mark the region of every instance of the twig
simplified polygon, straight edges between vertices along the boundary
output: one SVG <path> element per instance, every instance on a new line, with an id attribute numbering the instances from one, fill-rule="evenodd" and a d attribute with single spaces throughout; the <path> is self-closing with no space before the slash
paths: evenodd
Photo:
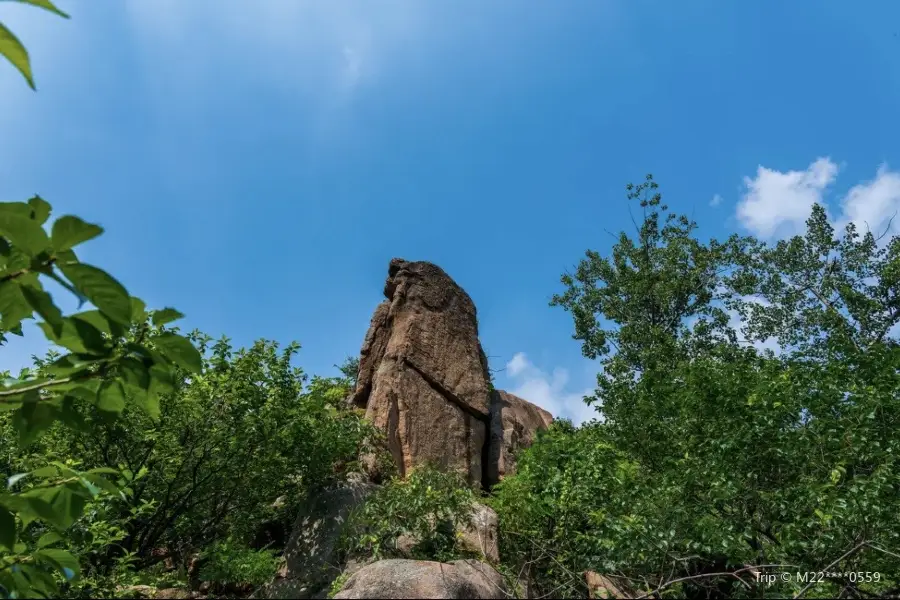
<path id="1" fill-rule="evenodd" d="M 833 561 L 824 568 L 817 570 L 825 572 L 843 560 L 851 556 L 869 544 L 865 541 L 859 543 L 855 546 Z M 806 584 L 798 593 L 793 596 L 794 600 L 798 599 L 813 585 L 819 581 L 814 579 Z"/>
<path id="2" fill-rule="evenodd" d="M 705 573 L 697 575 L 681 577 L 665 582 L 652 591 L 638 597 L 638 600 L 651 597 L 657 594 L 662 590 L 680 582 L 723 576 L 728 576 L 736 578 L 743 584 L 749 588 L 749 586 L 743 579 L 738 576 L 739 573 L 756 570 L 771 568 L 797 567 L 797 565 L 779 564 L 774 564 L 770 565 L 757 565 L 747 566 L 737 570 L 728 572 Z"/>

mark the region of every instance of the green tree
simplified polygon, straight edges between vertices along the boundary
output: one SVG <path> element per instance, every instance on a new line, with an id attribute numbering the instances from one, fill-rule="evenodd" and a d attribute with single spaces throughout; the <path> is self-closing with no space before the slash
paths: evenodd
<path id="1" fill-rule="evenodd" d="M 699 242 L 691 220 L 668 212 L 652 179 L 628 189 L 645 213 L 635 240 L 622 233 L 608 258 L 590 251 L 573 274 L 562 277 L 566 290 L 553 300 L 571 313 L 586 356 L 601 359 L 596 400 L 601 400 L 605 424 L 545 436 L 520 459 L 520 473 L 499 486 L 501 520 L 509 538 L 516 531 L 544 549 L 546 569 L 534 564 L 547 593 L 563 583 L 576 596 L 573 579 L 561 580 L 561 564 L 569 574 L 590 570 L 621 574 L 646 591 L 678 595 L 750 595 L 800 593 L 800 587 L 780 583 L 770 588 L 747 575 L 768 565 L 790 565 L 800 571 L 816 571 L 833 562 L 843 571 L 879 571 L 881 582 L 832 581 L 817 588 L 820 593 L 882 593 L 898 583 L 896 559 L 900 545 L 898 447 L 894 439 L 900 411 L 897 331 L 898 241 L 858 235 L 851 225 L 837 238 L 820 206 L 814 209 L 805 234 L 771 246 L 749 238 Z M 742 332 L 733 330 L 729 322 L 735 313 L 746 319 Z M 777 353 L 752 345 L 765 339 L 777 345 Z"/>

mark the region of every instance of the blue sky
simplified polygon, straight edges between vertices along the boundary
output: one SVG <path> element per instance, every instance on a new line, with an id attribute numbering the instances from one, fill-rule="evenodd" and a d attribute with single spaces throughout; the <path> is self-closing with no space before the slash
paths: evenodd
<path id="1" fill-rule="evenodd" d="M 152 306 L 173 305 L 187 314 L 186 325 L 245 344 L 262 337 L 304 345 L 298 363 L 312 373 L 333 374 L 333 364 L 358 351 L 392 257 L 437 262 L 469 292 L 478 307 L 482 340 L 501 386 L 578 421 L 587 414 L 579 398 L 593 387 L 595 366 L 582 358 L 567 313 L 547 306 L 561 275 L 589 249 L 609 250 L 612 233 L 630 226 L 623 185 L 653 172 L 670 206 L 694 214 L 703 235 L 720 236 L 739 230 L 772 239 L 795 231 L 813 201 L 826 201 L 835 222 L 884 223 L 900 206 L 900 118 L 900 4 L 893 2 L 663 2 L 646 0 L 547 2 L 235 0 L 58 2 L 73 18 L 69 22 L 32 8 L 3 2 L 0 17 L 31 50 L 38 91 L 32 93 L 11 67 L 0 65 L 0 182 L 5 201 L 41 193 L 60 214 L 73 213 L 103 225 L 108 231 L 80 254 L 109 271 Z M 41 346 L 33 334 L 4 348 L 0 368 L 19 367 Z"/>

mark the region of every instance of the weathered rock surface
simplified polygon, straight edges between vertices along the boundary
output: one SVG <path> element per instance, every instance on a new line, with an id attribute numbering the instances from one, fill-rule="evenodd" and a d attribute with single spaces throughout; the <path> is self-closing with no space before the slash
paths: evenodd
<path id="1" fill-rule="evenodd" d="M 492 395 L 492 401 L 490 407 L 490 443 L 484 481 L 489 486 L 494 485 L 506 475 L 515 472 L 515 453 L 531 445 L 538 431 L 549 427 L 553 417 L 550 413 L 519 397 L 501 390 L 496 390 Z"/>
<path id="2" fill-rule="evenodd" d="M 338 545 L 341 532 L 352 510 L 361 504 L 378 487 L 359 477 L 352 477 L 349 481 L 310 499 L 300 512 L 284 552 L 285 564 L 274 581 L 254 594 L 257 598 L 309 598 L 321 591 L 342 571 L 338 555 Z"/>
<path id="3" fill-rule="evenodd" d="M 427 463 L 459 472 L 471 483 L 482 483 L 483 458 L 490 407 L 490 390 L 486 359 L 479 342 L 475 306 L 468 294 L 442 270 L 434 264 L 393 259 L 384 291 L 387 300 L 376 309 L 362 348 L 358 384 L 352 400 L 358 406 L 365 406 L 367 418 L 386 432 L 388 445 L 402 475 L 414 466 Z"/>
<path id="4" fill-rule="evenodd" d="M 382 599 L 397 598 L 426 599 L 437 598 L 460 599 L 500 598 L 509 597 L 509 592 L 501 575 L 489 565 L 476 561 L 456 561 L 449 563 L 393 559 L 379 561 L 364 567 L 348 578 L 341 590 L 334 597 L 340 599 L 354 599 L 365 598 Z"/>
<path id="5" fill-rule="evenodd" d="M 498 534 L 498 517 L 495 511 L 489 507 L 477 502 L 473 505 L 471 525 L 461 530 L 459 541 L 461 546 L 473 552 L 477 552 L 486 560 L 493 564 L 499 563 Z"/>

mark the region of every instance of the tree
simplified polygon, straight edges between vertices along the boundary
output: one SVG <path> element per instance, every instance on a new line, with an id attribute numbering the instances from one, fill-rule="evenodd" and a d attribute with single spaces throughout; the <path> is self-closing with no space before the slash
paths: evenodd
<path id="1" fill-rule="evenodd" d="M 667 212 L 650 176 L 642 185 L 629 187 L 629 197 L 646 211 L 635 240 L 622 233 L 608 258 L 590 251 L 573 274 L 562 277 L 566 290 L 552 301 L 570 312 L 585 355 L 601 359 L 596 400 L 601 400 L 606 423 L 544 436 L 519 460 L 520 472 L 500 485 L 501 520 L 510 537 L 518 530 L 546 550 L 535 568 L 546 593 L 561 585 L 575 595 L 571 577 L 562 581 L 563 574 L 592 570 L 622 574 L 648 593 L 734 596 L 810 592 L 782 582 L 769 587 L 747 573 L 766 570 L 765 565 L 789 565 L 796 571 L 817 571 L 825 567 L 881 573 L 881 582 L 831 581 L 818 588 L 825 593 L 879 594 L 898 584 L 896 557 L 900 544 L 898 446 L 894 434 L 900 421 L 900 347 L 897 342 L 898 241 L 857 235 L 852 225 L 836 238 L 821 207 L 814 208 L 805 233 L 771 247 L 750 237 L 700 243 L 691 220 Z M 741 332 L 731 328 L 736 315 L 745 319 Z M 776 351 L 755 346 L 766 339 Z"/>
<path id="2" fill-rule="evenodd" d="M 173 391 L 162 396 L 157 417 L 127 406 L 119 419 L 111 421 L 93 407 L 84 407 L 80 414 L 91 434 L 55 426 L 34 445 L 32 453 L 13 455 L 18 470 L 34 470 L 56 460 L 67 460 L 84 468 L 115 469 L 135 476 L 127 485 L 128 494 L 105 502 L 103 519 L 123 531 L 114 544 L 93 549 L 85 568 L 95 577 L 79 587 L 78 594 L 97 595 L 117 573 L 123 557 L 139 572 L 166 560 L 185 567 L 199 552 L 238 566 L 246 560 L 269 564 L 272 558 L 256 557 L 252 550 L 263 546 L 278 551 L 283 546 L 299 504 L 349 471 L 372 436 L 371 428 L 342 403 L 351 388 L 348 378 L 308 378 L 290 363 L 300 346 L 292 343 L 280 351 L 276 342 L 260 340 L 247 349 L 234 350 L 226 337 L 214 343 L 210 337 L 195 332 L 190 336 L 204 356 L 202 373 L 178 373 Z M 38 372 L 53 362 L 53 355 L 38 363 Z M 0 427 L 0 445 L 5 437 Z"/>

